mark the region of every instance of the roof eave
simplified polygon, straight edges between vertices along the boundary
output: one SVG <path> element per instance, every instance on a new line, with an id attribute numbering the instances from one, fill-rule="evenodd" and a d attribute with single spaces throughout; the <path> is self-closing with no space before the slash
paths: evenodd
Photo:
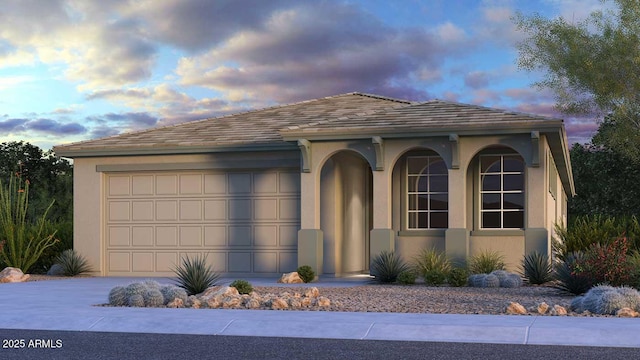
<path id="1" fill-rule="evenodd" d="M 157 147 L 111 147 L 89 148 L 65 148 L 65 146 L 54 147 L 53 150 L 58 156 L 69 158 L 98 157 L 138 156 L 159 155 L 174 155 L 195 154 L 233 152 L 285 151 L 298 150 L 298 147 L 294 144 L 283 142 L 278 143 L 256 144 L 248 144 L 220 146 L 179 146 Z"/>

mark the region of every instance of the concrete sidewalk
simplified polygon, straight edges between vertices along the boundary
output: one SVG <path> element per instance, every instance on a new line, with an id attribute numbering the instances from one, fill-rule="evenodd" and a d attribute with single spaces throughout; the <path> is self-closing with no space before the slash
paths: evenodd
<path id="1" fill-rule="evenodd" d="M 616 318 L 529 316 L 375 313 L 300 311 L 138 308 L 94 306 L 106 303 L 109 290 L 115 286 L 142 280 L 130 278 L 71 278 L 73 279 L 20 283 L 0 284 L 0 328 L 9 329 L 54 330 L 183 334 L 326 338 L 345 339 L 491 343 L 630 347 L 640 347 L 640 319 Z M 324 279 L 312 286 L 354 286 L 362 284 L 367 280 Z M 276 286 L 274 279 L 249 279 L 254 285 Z M 155 279 L 163 283 L 170 283 L 169 279 Z"/>

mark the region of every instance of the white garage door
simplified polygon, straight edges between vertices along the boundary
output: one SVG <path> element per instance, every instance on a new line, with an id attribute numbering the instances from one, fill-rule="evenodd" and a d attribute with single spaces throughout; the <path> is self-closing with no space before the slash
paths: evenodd
<path id="1" fill-rule="evenodd" d="M 208 261 L 218 272 L 248 274 L 276 274 L 295 270 L 297 263 L 297 234 L 300 219 L 299 198 L 299 175 L 297 171 L 264 171 L 224 172 L 202 171 L 193 172 L 113 173 L 106 174 L 105 211 L 105 260 L 107 276 L 172 276 L 174 267 L 184 255 L 208 254 Z"/>

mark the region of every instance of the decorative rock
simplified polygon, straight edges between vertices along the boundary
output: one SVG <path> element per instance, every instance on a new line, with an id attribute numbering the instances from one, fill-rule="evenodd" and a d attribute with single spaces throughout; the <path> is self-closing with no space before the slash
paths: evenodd
<path id="1" fill-rule="evenodd" d="M 59 264 L 53 264 L 47 272 L 47 275 L 52 276 L 62 276 L 64 275 L 64 271 L 62 266 Z"/>
<path id="2" fill-rule="evenodd" d="M 169 308 L 180 308 L 184 306 L 184 304 L 183 300 L 179 298 L 175 298 L 174 300 L 169 302 L 166 306 Z"/>
<path id="3" fill-rule="evenodd" d="M 23 273 L 20 269 L 11 267 L 5 267 L 0 273 L 0 283 L 8 283 L 23 282 L 29 279 L 30 275 Z"/>
<path id="4" fill-rule="evenodd" d="M 201 308 L 202 302 L 202 301 L 197 298 L 197 297 L 193 295 L 188 297 L 188 301 L 187 302 L 188 306 L 192 308 L 197 309 Z"/>
<path id="5" fill-rule="evenodd" d="M 537 312 L 542 315 L 546 314 L 549 309 L 549 305 L 544 302 L 543 302 L 539 304 L 537 308 Z"/>
<path id="6" fill-rule="evenodd" d="M 302 280 L 297 272 L 290 272 L 292 273 L 287 273 L 283 274 L 281 278 L 278 281 L 278 283 L 292 284 L 293 283 L 304 283 L 304 281 Z"/>
<path id="7" fill-rule="evenodd" d="M 319 295 L 319 291 L 317 287 L 311 287 L 305 292 L 304 296 L 310 298 L 317 298 Z"/>
<path id="8" fill-rule="evenodd" d="M 616 316 L 623 317 L 640 317 L 640 313 L 637 312 L 629 308 L 625 307 L 620 309 L 616 312 Z"/>
<path id="9" fill-rule="evenodd" d="M 271 308 L 275 310 L 287 309 L 289 307 L 287 301 L 284 300 L 280 298 L 276 298 L 272 300 L 271 304 Z"/>
<path id="10" fill-rule="evenodd" d="M 219 308 L 222 306 L 222 302 L 216 297 L 217 298 L 212 298 L 207 300 L 206 303 L 208 307 L 214 309 Z"/>
<path id="11" fill-rule="evenodd" d="M 298 308 L 302 307 L 302 302 L 301 304 L 300 298 L 295 298 L 289 298 L 289 300 L 288 302 L 290 307 L 293 308 Z"/>
<path id="12" fill-rule="evenodd" d="M 323 296 L 321 296 L 317 298 L 317 305 L 321 307 L 329 307 L 331 303 L 329 299 Z"/>
<path id="13" fill-rule="evenodd" d="M 567 315 L 567 309 L 562 306 L 558 305 L 554 305 L 550 312 L 551 315 L 556 315 L 558 316 Z"/>
<path id="14" fill-rule="evenodd" d="M 248 309 L 256 309 L 260 308 L 261 305 L 259 301 L 255 299 L 249 299 L 246 304 L 245 307 Z"/>
<path id="15" fill-rule="evenodd" d="M 312 298 L 306 297 L 305 297 L 301 299 L 301 306 L 306 307 L 308 307 L 312 305 Z"/>
<path id="16" fill-rule="evenodd" d="M 506 311 L 506 313 L 512 315 L 522 315 L 527 314 L 525 307 L 520 304 L 516 302 L 512 302 L 507 306 Z"/>
<path id="17" fill-rule="evenodd" d="M 229 297 L 225 297 L 222 302 L 222 307 L 226 309 L 231 308 L 237 308 L 241 306 L 242 304 L 242 299 L 239 297 L 235 297 L 231 296 Z"/>

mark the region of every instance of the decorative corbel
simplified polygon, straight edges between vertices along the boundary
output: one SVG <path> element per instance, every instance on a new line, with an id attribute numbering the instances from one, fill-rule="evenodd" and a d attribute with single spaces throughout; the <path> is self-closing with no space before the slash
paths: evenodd
<path id="1" fill-rule="evenodd" d="M 299 148 L 300 148 L 302 156 L 302 172 L 306 172 L 307 173 L 311 172 L 311 144 L 308 140 L 304 139 L 299 139 L 297 143 Z"/>
<path id="2" fill-rule="evenodd" d="M 384 170 L 384 140 L 379 136 L 375 136 L 371 138 L 375 149 L 376 161 L 376 163 L 375 170 L 380 171 Z"/>
<path id="3" fill-rule="evenodd" d="M 532 131 L 531 134 L 532 153 L 531 162 L 531 166 L 534 167 L 539 167 L 540 163 L 539 154 L 540 154 L 539 143 L 539 138 L 540 136 L 539 131 Z"/>
<path id="4" fill-rule="evenodd" d="M 460 164 L 459 159 L 459 138 L 457 134 L 450 134 L 449 136 L 449 140 L 451 148 L 451 168 L 454 169 L 459 169 Z"/>

